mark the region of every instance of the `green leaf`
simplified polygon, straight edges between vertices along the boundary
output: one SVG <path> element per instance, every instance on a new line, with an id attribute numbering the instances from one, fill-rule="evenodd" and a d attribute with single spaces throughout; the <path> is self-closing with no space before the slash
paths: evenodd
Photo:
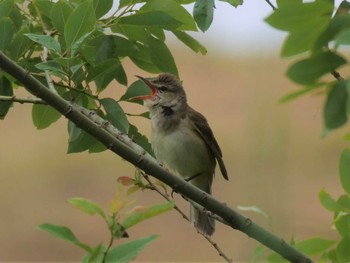
<path id="1" fill-rule="evenodd" d="M 320 36 L 328 25 L 330 20 L 333 9 L 333 5 L 328 1 L 321 1 L 323 0 L 306 3 L 301 2 L 303 1 L 287 1 L 277 9 L 268 17 L 264 20 L 272 26 L 280 30 L 289 31 L 289 34 L 284 43 L 280 55 L 285 57 L 295 55 L 306 51 L 312 49 Z"/>
<path id="2" fill-rule="evenodd" d="M 102 0 L 104 1 L 98 0 L 93 0 L 93 5 L 95 12 L 95 14 L 97 19 L 100 18 L 106 14 L 113 6 L 113 0 Z"/>
<path id="3" fill-rule="evenodd" d="M 156 235 L 152 235 L 152 236 L 131 241 L 118 246 L 111 249 L 108 253 L 106 257 L 106 262 L 110 262 L 127 263 L 136 258 L 136 257 L 144 248 L 155 240 L 158 236 Z"/>
<path id="4" fill-rule="evenodd" d="M 151 93 L 150 88 L 149 88 L 140 80 L 136 80 L 138 81 L 133 82 L 128 88 L 125 93 L 120 99 L 121 100 L 133 102 L 139 104 L 143 104 L 143 102 L 138 100 L 131 100 L 129 99 L 131 99 L 138 96 L 148 95 Z"/>
<path id="5" fill-rule="evenodd" d="M 51 106 L 47 105 L 34 104 L 32 108 L 32 118 L 34 126 L 38 129 L 44 129 L 48 127 L 55 122 L 61 117 L 61 113 L 60 113 L 53 108 Z"/>
<path id="6" fill-rule="evenodd" d="M 4 18 L 0 20 L 0 30 L 1 34 L 0 43 L 0 50 L 5 51 L 7 50 L 10 45 L 12 39 L 14 35 L 15 29 L 15 28 L 14 24 L 10 18 Z"/>
<path id="7" fill-rule="evenodd" d="M 295 63 L 288 69 L 287 74 L 290 79 L 299 84 L 307 85 L 315 82 L 322 76 L 327 73 L 331 72 L 342 65 L 346 63 L 345 59 L 332 52 L 321 52 L 323 53 L 318 53 L 309 58 L 299 61 Z"/>
<path id="8" fill-rule="evenodd" d="M 117 77 L 120 78 L 120 74 L 121 68 L 120 61 L 116 58 L 110 58 L 112 59 L 107 59 L 103 61 L 102 61 L 95 66 L 88 69 L 88 73 L 87 80 L 88 82 L 93 81 L 97 82 L 96 83 L 97 92 L 99 93 L 103 91 L 112 80 Z M 120 81 L 124 82 L 127 80 L 123 79 Z"/>
<path id="9" fill-rule="evenodd" d="M 59 43 L 53 38 L 51 36 L 38 34 L 26 33 L 28 34 L 24 34 L 33 41 L 43 46 L 48 48 L 49 50 L 53 50 L 54 52 L 59 53 L 61 52 L 61 47 Z"/>
<path id="10" fill-rule="evenodd" d="M 60 64 L 56 61 L 50 61 L 52 60 L 46 62 L 42 62 L 35 65 L 36 68 L 41 70 L 44 71 L 48 71 L 52 74 L 57 76 L 63 79 L 66 77 L 66 73 L 63 70 Z"/>
<path id="11" fill-rule="evenodd" d="M 138 41 L 144 43 L 146 43 L 149 35 L 149 33 L 144 27 L 136 25 L 132 25 L 120 24 L 119 23 L 112 26 L 111 27 L 112 32 L 124 35 L 129 39 L 133 41 Z M 133 44 L 137 45 L 137 43 L 135 43 Z"/>
<path id="12" fill-rule="evenodd" d="M 93 248 L 91 252 L 86 255 L 82 260 L 82 263 L 87 263 L 102 262 L 102 257 L 103 259 L 104 252 L 106 249 L 106 247 L 101 244 L 100 243 L 97 247 Z"/>
<path id="13" fill-rule="evenodd" d="M 0 1 L 0 19 L 5 18 L 3 17 L 8 17 L 15 5 L 14 0 L 4 0 Z"/>
<path id="14" fill-rule="evenodd" d="M 220 0 L 218 1 L 226 2 L 230 4 L 234 7 L 236 7 L 243 4 L 243 0 Z"/>
<path id="15" fill-rule="evenodd" d="M 114 126 L 127 135 L 129 127 L 129 123 L 123 110 L 120 106 L 114 99 L 110 98 L 105 98 L 100 100 L 100 102 L 104 108 L 107 114 L 107 118 L 112 124 Z"/>
<path id="16" fill-rule="evenodd" d="M 308 28 L 306 28 L 303 30 L 296 32 L 294 32 L 288 35 L 283 44 L 281 51 L 281 56 L 283 57 L 287 57 L 302 53 L 309 50 L 313 47 L 315 42 L 318 38 L 322 29 L 322 27 L 317 27 L 317 30 Z"/>
<path id="17" fill-rule="evenodd" d="M 346 148 L 342 153 L 340 158 L 339 167 L 340 180 L 343 188 L 344 188 L 345 192 L 350 195 L 350 149 Z"/>
<path id="18" fill-rule="evenodd" d="M 195 39 L 185 32 L 181 31 L 172 31 L 177 38 L 194 51 L 198 53 L 199 52 L 204 55 L 207 53 L 207 49 Z"/>
<path id="19" fill-rule="evenodd" d="M 16 61 L 18 60 L 18 58 L 22 56 L 24 51 L 26 51 L 31 42 L 29 38 L 24 35 L 25 33 L 29 33 L 29 30 L 27 26 L 23 26 L 15 35 L 13 39 L 9 48 L 11 58 Z"/>
<path id="20" fill-rule="evenodd" d="M 324 111 L 323 115 L 326 128 L 330 129 L 334 129 L 343 126 L 347 121 L 347 116 L 346 107 L 348 98 L 348 94 L 346 90 L 346 83 L 343 81 L 337 81 L 334 85 L 329 93 L 324 107 Z"/>
<path id="21" fill-rule="evenodd" d="M 71 58 L 73 58 L 82 45 L 85 40 L 93 33 L 93 31 L 89 31 L 91 32 L 88 32 L 80 37 L 80 38 L 75 41 L 71 48 Z"/>
<path id="22" fill-rule="evenodd" d="M 350 45 L 350 31 L 349 29 L 347 30 L 342 31 L 335 37 L 334 41 L 335 39 L 335 46 L 338 47 L 341 45 Z"/>
<path id="23" fill-rule="evenodd" d="M 133 53 L 137 51 L 137 46 L 131 41 L 123 37 L 117 36 L 113 36 L 114 46 L 114 50 L 116 54 L 120 57 L 123 57 L 128 56 Z"/>
<path id="24" fill-rule="evenodd" d="M 3 76 L 1 76 L 0 79 L 0 95 L 5 96 L 13 96 L 13 91 L 11 82 L 6 78 Z M 10 101 L 1 101 L 0 104 L 0 119 L 4 119 L 10 108 L 14 104 Z"/>
<path id="25" fill-rule="evenodd" d="M 350 255 L 349 251 L 350 245 L 350 237 L 348 236 L 346 236 L 342 238 L 338 245 L 336 249 L 337 256 L 341 263 L 342 262 L 349 262 L 350 260 Z"/>
<path id="26" fill-rule="evenodd" d="M 130 59 L 141 69 L 151 73 L 157 73 L 161 72 L 161 71 L 154 62 L 149 48 L 146 48 L 144 45 L 138 44 L 137 45 L 138 50 L 132 54 L 129 55 Z"/>
<path id="27" fill-rule="evenodd" d="M 68 125 L 69 139 L 67 153 L 76 153 L 85 151 L 89 149 L 95 144 L 96 144 L 97 140 L 93 137 L 87 133 L 76 126 L 73 122 L 69 121 L 68 120 Z"/>
<path id="28" fill-rule="evenodd" d="M 89 252 L 92 250 L 89 246 L 80 242 L 69 228 L 65 226 L 55 225 L 46 223 L 39 226 L 38 227 L 39 229 L 47 232 L 56 237 L 70 242 Z"/>
<path id="29" fill-rule="evenodd" d="M 145 220 L 156 216 L 163 213 L 171 210 L 175 206 L 174 202 L 171 201 L 166 203 L 145 208 L 145 209 L 133 213 L 129 216 L 123 221 L 122 226 L 126 229 L 127 229 Z"/>
<path id="30" fill-rule="evenodd" d="M 337 16 L 336 14 L 336 16 L 332 18 L 332 19 L 327 26 L 327 27 L 322 33 L 317 40 L 315 44 L 315 49 L 321 49 L 326 46 L 332 41 L 336 39 L 336 37 L 342 33 L 343 31 L 347 31 L 350 25 L 350 17 L 349 15 L 345 15 Z M 337 48 L 337 43 L 336 46 Z"/>
<path id="31" fill-rule="evenodd" d="M 197 31 L 197 28 L 194 21 L 192 16 L 188 12 L 185 8 L 175 1 L 171 0 L 150 0 L 146 2 L 146 4 L 141 7 L 139 11 L 142 13 L 146 12 L 159 11 L 163 12 L 172 17 L 177 21 L 178 21 L 183 24 L 177 28 L 177 30 L 182 31 Z"/>
<path id="32" fill-rule="evenodd" d="M 19 10 L 20 9 L 14 8 L 13 8 L 9 16 L 14 24 L 16 28 L 17 32 L 21 28 L 24 18 Z"/>
<path id="33" fill-rule="evenodd" d="M 303 31 L 307 28 L 311 30 L 311 29 L 318 30 L 319 27 L 323 28 L 330 20 L 333 9 L 333 4 L 329 1 L 324 1 L 320 0 L 322 1 L 317 1 L 305 3 L 301 1 L 286 1 L 284 5 L 279 6 L 270 16 L 264 20 L 273 27 L 281 30 L 293 32 Z"/>
<path id="34" fill-rule="evenodd" d="M 150 154 L 153 156 L 154 156 L 153 150 L 151 144 L 146 136 L 142 135 L 138 130 L 137 127 L 131 124 L 130 123 L 129 130 L 129 137 L 133 138 L 134 141 Z"/>
<path id="35" fill-rule="evenodd" d="M 278 102 L 280 103 L 284 103 L 289 102 L 305 94 L 315 90 L 316 89 L 324 86 L 327 83 L 314 83 L 316 84 L 306 86 L 301 89 L 294 91 L 282 97 Z"/>
<path id="36" fill-rule="evenodd" d="M 213 20 L 214 8 L 214 0 L 196 0 L 193 11 L 193 16 L 199 28 L 204 32 L 209 28 Z"/>
<path id="37" fill-rule="evenodd" d="M 304 253 L 309 256 L 315 256 L 323 254 L 326 250 L 330 249 L 336 242 L 336 240 L 328 240 L 316 237 L 315 238 L 311 238 L 297 243 L 295 247 Z"/>
<path id="38" fill-rule="evenodd" d="M 96 20 L 95 13 L 91 1 L 85 1 L 77 7 L 73 11 L 69 16 L 65 25 L 64 30 L 64 34 L 67 47 L 72 47 L 73 44 L 83 36 L 93 30 L 95 26 Z"/>
<path id="39" fill-rule="evenodd" d="M 82 211 L 90 215 L 100 215 L 104 220 L 106 217 L 106 216 L 102 208 L 96 203 L 86 199 L 82 198 L 70 198 L 68 201 L 70 204 Z"/>
<path id="40" fill-rule="evenodd" d="M 160 70 L 164 72 L 168 72 L 178 76 L 178 71 L 173 57 L 170 51 L 166 45 L 161 41 L 151 36 L 150 36 L 148 40 L 148 43 L 152 61 Z"/>
<path id="41" fill-rule="evenodd" d="M 319 198 L 322 205 L 328 210 L 332 212 L 350 212 L 350 209 L 344 207 L 332 198 L 325 190 L 326 189 L 321 189 L 319 193 Z"/>
<path id="42" fill-rule="evenodd" d="M 64 34 L 64 28 L 70 15 L 73 11 L 73 8 L 65 1 L 59 1 L 55 3 L 51 10 L 51 15 L 50 13 L 52 23 L 57 29 L 61 34 Z"/>
<path id="43" fill-rule="evenodd" d="M 334 216 L 334 224 L 337 230 L 341 236 L 349 236 L 350 232 L 350 213 L 348 212 L 336 212 Z M 343 194 L 337 201 L 338 204 L 350 210 L 350 198 L 347 194 Z"/>
<path id="44" fill-rule="evenodd" d="M 166 29 L 170 30 L 174 30 L 178 28 L 182 23 L 166 13 L 159 11 L 150 11 L 152 12 L 136 13 L 136 14 L 123 17 L 118 20 L 118 24 L 123 26 L 124 25 L 139 26 L 143 28 L 150 27 L 157 27 Z"/>

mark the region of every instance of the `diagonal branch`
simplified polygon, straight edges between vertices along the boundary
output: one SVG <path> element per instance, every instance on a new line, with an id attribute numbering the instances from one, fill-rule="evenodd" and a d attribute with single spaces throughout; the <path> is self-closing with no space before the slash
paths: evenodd
<path id="1" fill-rule="evenodd" d="M 279 237 L 261 227 L 253 222 L 249 218 L 245 217 L 218 200 L 202 191 L 198 188 L 171 173 L 158 164 L 156 160 L 148 154 L 139 146 L 133 143 L 131 139 L 123 141 L 109 132 L 103 125 L 98 125 L 86 115 L 83 114 L 76 105 L 69 102 L 52 92 L 29 73 L 13 61 L 0 51 L 0 68 L 12 76 L 25 86 L 28 91 L 46 102 L 77 125 L 79 127 L 94 137 L 109 148 L 109 149 L 123 158 L 174 189 L 179 193 L 199 204 L 209 211 L 219 216 L 229 224 L 234 229 L 240 230 L 250 237 L 255 239 L 267 247 L 273 250 L 290 261 L 295 262 L 313 262 L 309 258 Z M 120 132 L 122 138 L 127 137 Z"/>

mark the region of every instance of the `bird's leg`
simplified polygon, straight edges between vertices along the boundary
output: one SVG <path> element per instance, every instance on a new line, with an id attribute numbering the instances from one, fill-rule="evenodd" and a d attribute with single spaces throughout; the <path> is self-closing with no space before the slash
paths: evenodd
<path id="1" fill-rule="evenodd" d="M 186 182 L 189 182 L 194 179 L 201 175 L 201 173 L 196 173 L 198 174 L 195 174 L 189 177 L 184 179 Z"/>

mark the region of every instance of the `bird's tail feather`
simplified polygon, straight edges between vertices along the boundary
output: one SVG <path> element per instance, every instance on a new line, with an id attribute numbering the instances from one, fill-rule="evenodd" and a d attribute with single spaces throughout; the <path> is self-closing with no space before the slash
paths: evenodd
<path id="1" fill-rule="evenodd" d="M 215 220 L 211 217 L 204 211 L 197 208 L 192 205 L 191 204 L 190 211 L 190 217 L 191 221 L 199 232 L 205 235 L 210 236 L 214 233 L 215 229 Z"/>

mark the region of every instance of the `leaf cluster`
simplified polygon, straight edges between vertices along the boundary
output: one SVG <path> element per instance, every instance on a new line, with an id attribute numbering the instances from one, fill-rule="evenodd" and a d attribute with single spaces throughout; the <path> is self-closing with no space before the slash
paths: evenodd
<path id="1" fill-rule="evenodd" d="M 342 1 L 339 7 L 334 6 L 334 1 L 325 0 L 307 1 L 299 1 L 278 0 L 278 7 L 270 16 L 266 18 L 266 22 L 274 28 L 288 32 L 288 33 L 281 50 L 281 57 L 287 57 L 296 56 L 305 58 L 299 59 L 290 66 L 286 74 L 292 81 L 305 87 L 282 98 L 280 102 L 287 102 L 307 93 L 323 91 L 326 95 L 323 111 L 324 126 L 326 132 L 343 126 L 347 122 L 350 111 L 349 105 L 350 81 L 349 77 L 342 77 L 337 71 L 341 68 L 347 66 L 348 62 L 344 53 L 346 47 L 350 45 L 350 3 L 347 1 Z M 326 77 L 332 75 L 335 80 Z"/>
<path id="2" fill-rule="evenodd" d="M 118 82 L 118 88 L 130 85 L 123 64 L 126 59 L 131 60 L 137 67 L 149 73 L 169 72 L 178 75 L 178 70 L 173 57 L 166 43 L 167 34 L 173 34 L 178 39 L 195 52 L 206 53 L 206 48 L 191 36 L 187 31 L 197 31 L 197 25 L 201 24 L 203 10 L 195 13 L 201 18 L 194 17 L 182 6 L 196 1 L 182 0 L 122 0 L 118 2 L 111 0 L 77 0 L 67 1 L 35 0 L 31 1 L 15 0 L 2 0 L 0 4 L 0 49 L 12 59 L 46 85 L 51 82 L 52 90 L 64 98 L 92 110 L 109 121 L 122 132 L 127 134 L 151 153 L 151 148 L 147 138 L 139 133 L 136 127 L 129 122 L 128 115 L 120 105 L 121 101 L 130 102 L 130 97 L 144 94 L 149 91 L 137 80 L 119 99 L 103 97 L 103 92 L 113 82 Z M 82 151 L 97 152 L 103 151 L 107 148 L 71 122 L 68 122 L 68 154 Z M 48 105 L 33 105 L 32 114 L 33 123 L 39 129 L 47 128 L 62 116 Z M 19 83 L 4 72 L 0 72 L 0 96 L 14 96 L 14 90 Z M 11 101 L 0 103 L 0 118 L 4 118 L 12 105 Z M 226 1 L 235 6 L 242 1 Z M 147 113 L 137 115 L 148 118 Z M 207 24 L 206 29 L 211 25 Z"/>
<path id="3" fill-rule="evenodd" d="M 127 177 L 119 177 L 117 190 L 114 197 L 110 201 L 108 213 L 98 204 L 85 198 L 71 198 L 67 201 L 73 206 L 88 215 L 97 216 L 104 221 L 110 234 L 110 239 L 108 244 L 99 243 L 99 245 L 91 246 L 79 240 L 70 228 L 66 226 L 51 224 L 47 223 L 41 224 L 38 228 L 49 233 L 55 237 L 71 243 L 84 250 L 85 255 L 81 261 L 85 263 L 94 262 L 130 262 L 148 245 L 156 239 L 158 235 L 151 235 L 151 236 L 130 241 L 117 245 L 113 245 L 115 240 L 129 237 L 127 230 L 147 219 L 154 217 L 171 210 L 175 206 L 172 201 L 147 207 L 135 206 L 132 207 L 133 201 L 129 199 L 133 193 L 138 190 L 147 188 L 148 184 L 143 181 L 137 169 L 134 179 Z M 125 192 L 126 188 L 130 188 Z"/>

